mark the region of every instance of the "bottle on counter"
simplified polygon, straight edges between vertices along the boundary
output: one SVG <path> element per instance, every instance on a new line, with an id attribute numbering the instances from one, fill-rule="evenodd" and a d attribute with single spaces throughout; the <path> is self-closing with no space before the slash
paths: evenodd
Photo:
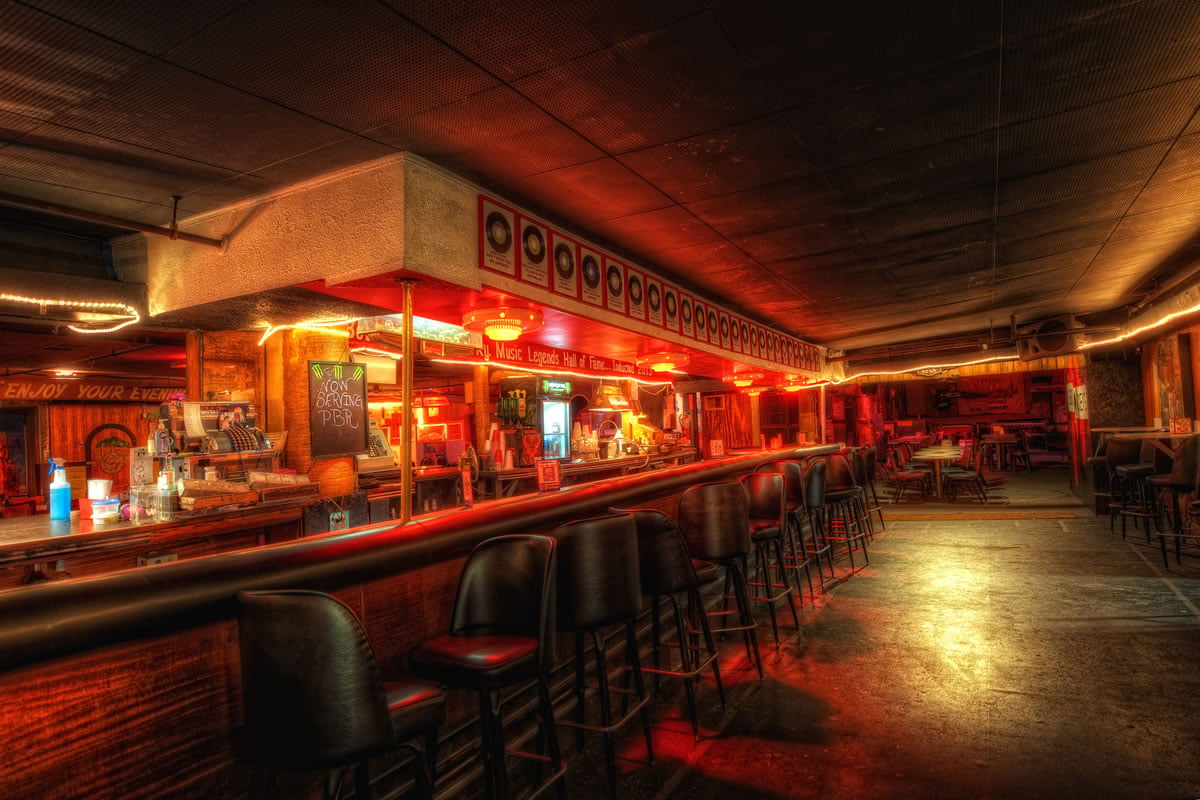
<path id="1" fill-rule="evenodd" d="M 59 459 L 51 459 L 52 479 L 49 490 L 49 504 L 50 520 L 65 520 L 70 518 L 71 504 L 71 487 L 67 479 L 64 467 Z"/>

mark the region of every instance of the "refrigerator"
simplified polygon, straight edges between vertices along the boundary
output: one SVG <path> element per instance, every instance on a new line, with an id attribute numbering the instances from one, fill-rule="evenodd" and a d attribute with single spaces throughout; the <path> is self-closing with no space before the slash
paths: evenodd
<path id="1" fill-rule="evenodd" d="M 569 459 L 571 455 L 570 448 L 571 416 L 570 401 L 572 388 L 569 381 L 542 379 L 540 383 L 540 418 L 539 423 L 542 439 L 542 457 L 552 459 Z"/>

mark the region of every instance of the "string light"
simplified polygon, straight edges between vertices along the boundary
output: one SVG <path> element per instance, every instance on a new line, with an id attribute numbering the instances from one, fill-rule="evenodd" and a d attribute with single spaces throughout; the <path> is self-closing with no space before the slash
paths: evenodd
<path id="1" fill-rule="evenodd" d="M 141 320 L 140 313 L 132 306 L 124 303 L 97 301 L 85 301 L 32 297 L 7 293 L 0 293 L 0 301 L 18 303 L 37 306 L 40 314 L 44 315 L 49 307 L 65 308 L 72 310 L 102 314 L 108 317 L 121 317 L 126 318 L 113 325 L 106 327 L 82 327 L 68 323 L 67 328 L 80 334 L 109 333 L 137 323 Z"/>
<path id="2" fill-rule="evenodd" d="M 257 345 L 262 346 L 269 338 L 279 331 L 291 329 L 334 335 L 349 338 L 351 333 L 347 330 L 339 330 L 335 326 L 346 326 L 353 322 L 357 321 L 358 317 L 328 321 L 322 321 L 318 320 L 292 324 L 269 325 Z"/>
<path id="3" fill-rule="evenodd" d="M 1167 314 L 1157 321 L 1141 326 L 1108 339 L 1084 342 L 1079 345 L 1079 349 L 1085 349 L 1117 343 L 1131 338 L 1146 331 L 1155 329 L 1167 324 L 1177 318 L 1200 311 L 1200 303 L 1188 308 Z"/>

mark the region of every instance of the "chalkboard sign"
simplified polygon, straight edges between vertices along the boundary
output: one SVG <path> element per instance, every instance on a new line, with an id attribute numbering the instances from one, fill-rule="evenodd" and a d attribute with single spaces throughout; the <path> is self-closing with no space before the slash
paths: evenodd
<path id="1" fill-rule="evenodd" d="M 368 451 L 368 429 L 365 368 L 363 364 L 332 362 L 309 361 L 308 366 L 311 451 L 313 457 L 329 457 L 359 454 Z"/>

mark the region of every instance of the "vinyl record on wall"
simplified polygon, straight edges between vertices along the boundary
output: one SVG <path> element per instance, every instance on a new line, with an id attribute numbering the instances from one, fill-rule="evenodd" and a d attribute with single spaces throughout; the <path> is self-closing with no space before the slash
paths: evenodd
<path id="1" fill-rule="evenodd" d="M 541 263 L 544 259 L 546 255 L 546 249 L 544 237 L 539 229 L 531 224 L 525 227 L 523 238 L 523 247 L 525 258 L 534 263 Z"/>
<path id="2" fill-rule="evenodd" d="M 664 304 L 666 313 L 668 317 L 673 318 L 677 315 L 678 307 L 675 293 L 671 291 L 668 291 L 665 296 Z"/>
<path id="3" fill-rule="evenodd" d="M 641 303 L 643 294 L 641 279 L 635 275 L 631 275 L 628 282 L 629 286 L 629 299 L 631 304 L 637 305 Z"/>
<path id="4" fill-rule="evenodd" d="M 689 325 L 692 323 L 693 313 L 691 302 L 685 298 L 682 302 L 682 318 L 685 324 Z"/>
<path id="5" fill-rule="evenodd" d="M 657 285 L 652 284 L 648 286 L 647 295 L 647 303 L 651 311 L 656 312 L 660 310 L 662 302 L 661 293 Z"/>
<path id="6" fill-rule="evenodd" d="M 597 259 L 591 255 L 585 255 L 582 260 L 582 274 L 584 282 L 589 288 L 594 289 L 599 287 L 601 279 L 601 273 L 600 266 Z"/>
<path id="7" fill-rule="evenodd" d="M 610 297 L 618 297 L 622 294 L 624 281 L 619 267 L 615 265 L 609 265 L 607 271 L 607 284 L 608 292 Z"/>
<path id="8" fill-rule="evenodd" d="M 718 329 L 718 318 L 716 312 L 710 309 L 708 312 L 708 327 L 710 338 L 716 339 Z"/>
<path id="9" fill-rule="evenodd" d="M 723 339 L 730 336 L 730 327 L 728 319 L 722 318 L 720 321 L 720 332 Z"/>
<path id="10" fill-rule="evenodd" d="M 571 247 L 564 243 L 558 243 L 555 248 L 555 269 L 557 274 L 564 279 L 569 279 L 573 276 L 575 271 L 574 254 Z"/>
<path id="11" fill-rule="evenodd" d="M 490 247 L 497 253 L 506 253 L 512 248 L 512 235 L 511 228 L 504 214 L 498 211 L 492 211 L 487 217 L 485 223 L 485 234 Z"/>

